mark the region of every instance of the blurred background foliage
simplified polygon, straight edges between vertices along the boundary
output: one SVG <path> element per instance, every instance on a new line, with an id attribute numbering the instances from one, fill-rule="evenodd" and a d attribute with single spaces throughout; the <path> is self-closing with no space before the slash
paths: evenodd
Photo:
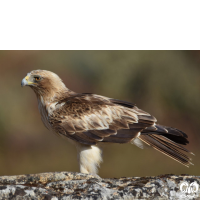
<path id="1" fill-rule="evenodd" d="M 29 71 L 36 69 L 44 69 L 52 71 L 58 74 L 64 81 L 67 87 L 77 92 L 85 92 L 96 93 L 101 95 L 124 100 L 136 103 L 138 107 L 150 113 L 156 117 L 161 124 L 179 128 L 188 134 L 190 143 L 187 147 L 197 155 L 192 157 L 194 165 L 189 168 L 185 167 L 151 148 L 146 148 L 142 150 L 131 144 L 118 145 L 120 144 L 109 145 L 104 147 L 104 161 L 100 169 L 100 177 L 107 177 L 136 176 L 151 176 L 168 173 L 179 174 L 188 174 L 199 175 L 200 165 L 200 106 L 199 102 L 200 98 L 200 51 L 0 51 L 0 96 L 0 175 L 8 175 L 57 171 L 78 171 L 77 157 L 75 147 L 61 138 L 57 137 L 48 131 L 41 122 L 40 116 L 37 107 L 37 103 L 35 95 L 29 87 L 21 88 L 21 81 Z"/>

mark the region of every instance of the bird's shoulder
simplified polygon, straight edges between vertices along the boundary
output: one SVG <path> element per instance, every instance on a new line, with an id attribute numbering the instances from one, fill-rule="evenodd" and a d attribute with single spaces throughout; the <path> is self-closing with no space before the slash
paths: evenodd
<path id="1" fill-rule="evenodd" d="M 127 107 L 128 111 L 130 108 L 132 111 L 136 110 L 136 112 L 140 112 L 139 111 L 135 104 L 129 102 L 111 98 L 95 94 L 89 93 L 74 93 L 69 96 L 63 97 L 57 100 L 55 105 L 54 114 L 80 115 L 79 116 L 100 111 L 104 109 L 109 107 L 111 109 L 117 110 L 126 109 Z M 143 114 L 149 114 L 143 111 L 142 111 Z"/>
<path id="2" fill-rule="evenodd" d="M 134 121 L 141 118 L 142 119 L 150 121 L 155 121 L 155 118 L 148 113 L 138 108 L 135 104 L 128 102 L 116 99 L 114 99 L 103 96 L 90 93 L 74 93 L 69 96 L 61 98 L 55 103 L 54 110 L 52 110 L 51 118 L 59 120 L 67 117 L 79 119 L 90 116 L 99 115 L 107 119 L 110 118 L 117 118 L 119 119 L 126 118 L 127 121 L 129 117 L 134 118 Z"/>
<path id="3" fill-rule="evenodd" d="M 108 98 L 90 93 L 82 93 L 80 94 L 74 94 L 60 99 L 56 102 L 55 109 L 55 113 L 71 115 L 79 115 L 79 116 L 90 113 L 91 112 L 101 110 L 102 108 L 103 107 L 107 105 L 112 105 L 112 103 Z"/>
<path id="4" fill-rule="evenodd" d="M 73 105 L 75 105 L 81 107 L 88 105 L 91 107 L 93 107 L 97 105 L 108 105 L 112 106 L 117 105 L 130 108 L 132 108 L 136 105 L 133 103 L 132 103 L 125 101 L 120 100 L 107 97 L 91 93 L 74 93 L 76 94 L 72 94 L 69 96 L 61 98 L 58 100 L 56 105 L 59 107 L 61 105 L 65 105 L 62 107 L 73 107 Z"/>

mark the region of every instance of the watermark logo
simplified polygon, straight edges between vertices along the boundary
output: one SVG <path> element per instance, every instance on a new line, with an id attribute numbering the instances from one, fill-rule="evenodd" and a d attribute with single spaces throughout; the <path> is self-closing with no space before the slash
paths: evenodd
<path id="1" fill-rule="evenodd" d="M 180 185 L 180 189 L 181 193 L 182 193 L 180 197 L 182 198 L 186 198 L 190 199 L 198 196 L 197 191 L 198 193 L 199 188 L 199 184 L 195 182 L 193 182 L 190 184 L 187 182 L 182 182 Z"/>

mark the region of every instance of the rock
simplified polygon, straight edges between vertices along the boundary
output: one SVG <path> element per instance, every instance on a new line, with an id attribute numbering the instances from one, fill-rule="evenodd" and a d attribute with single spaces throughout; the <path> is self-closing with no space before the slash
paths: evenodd
<path id="1" fill-rule="evenodd" d="M 158 200 L 170 199 L 174 200 L 179 199 L 200 199 L 200 191 L 198 187 L 200 183 L 200 176 L 195 176 L 183 175 L 179 176 L 173 175 L 163 175 L 155 177 L 129 177 L 106 179 L 102 179 L 91 175 L 69 172 L 57 172 L 53 173 L 49 173 L 33 174 L 13 176 L 0 176 L 0 199 L 5 200 L 9 199 L 14 200 L 57 200 L 80 199 L 89 200 L 96 199 L 94 200 L 103 199 L 103 200 L 110 199 L 124 199 L 128 200 L 133 199 L 154 199 Z M 183 188 L 180 189 L 181 183 Z"/>

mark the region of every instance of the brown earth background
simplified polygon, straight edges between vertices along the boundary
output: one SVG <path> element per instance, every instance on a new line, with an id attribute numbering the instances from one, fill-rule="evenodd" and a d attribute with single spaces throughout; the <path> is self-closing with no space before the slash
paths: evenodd
<path id="1" fill-rule="evenodd" d="M 107 145 L 104 149 L 104 161 L 101 166 L 99 175 L 104 178 L 110 177 L 141 176 L 151 176 L 169 173 L 178 174 L 200 175 L 200 51 L 0 51 L 0 176 L 60 171 L 79 171 L 78 167 L 76 151 L 74 146 L 61 138 L 57 137 L 49 132 L 42 123 L 39 114 L 35 95 L 29 87 L 21 88 L 21 81 L 29 71 L 36 69 L 43 69 L 52 71 L 56 73 L 61 77 L 68 88 L 77 92 L 87 92 L 124 100 L 136 103 L 138 107 L 154 115 L 158 120 L 159 124 L 175 127 L 187 133 L 189 137 L 190 143 L 187 148 L 196 154 L 196 156 L 192 156 L 194 165 L 189 168 L 185 167 L 151 148 L 146 148 L 142 150 L 131 144 L 121 145 L 116 144 L 112 145 Z"/>

